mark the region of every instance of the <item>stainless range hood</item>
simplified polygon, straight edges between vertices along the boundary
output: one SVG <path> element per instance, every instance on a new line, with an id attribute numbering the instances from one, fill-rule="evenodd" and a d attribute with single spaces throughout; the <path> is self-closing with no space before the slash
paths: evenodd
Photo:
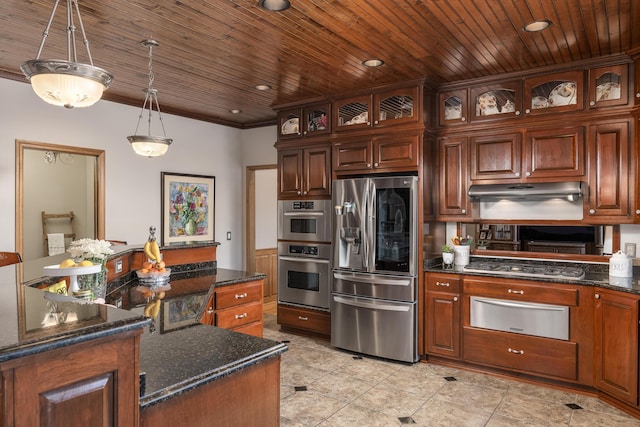
<path id="1" fill-rule="evenodd" d="M 490 199 L 494 200 L 498 199 L 517 200 L 540 200 L 556 198 L 562 198 L 571 201 L 575 201 L 582 197 L 584 192 L 582 182 L 552 182 L 548 183 L 504 184 L 471 185 L 468 192 L 469 197 L 483 200 Z"/>

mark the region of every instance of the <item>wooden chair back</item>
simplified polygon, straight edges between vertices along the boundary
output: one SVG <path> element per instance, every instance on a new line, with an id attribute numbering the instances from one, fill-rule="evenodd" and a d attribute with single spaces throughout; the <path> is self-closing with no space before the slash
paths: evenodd
<path id="1" fill-rule="evenodd" d="M 0 267 L 8 265 L 10 265 L 23 262 L 22 261 L 22 259 L 19 253 L 15 252 L 0 252 Z"/>

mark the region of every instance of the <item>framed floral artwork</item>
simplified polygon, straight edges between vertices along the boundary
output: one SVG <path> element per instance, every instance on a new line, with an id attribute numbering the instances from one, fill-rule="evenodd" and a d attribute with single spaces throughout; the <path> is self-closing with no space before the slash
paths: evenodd
<path id="1" fill-rule="evenodd" d="M 214 234 L 215 204 L 215 177 L 211 176 L 161 172 L 162 240 L 162 246 L 179 242 L 212 241 L 216 238 Z"/>

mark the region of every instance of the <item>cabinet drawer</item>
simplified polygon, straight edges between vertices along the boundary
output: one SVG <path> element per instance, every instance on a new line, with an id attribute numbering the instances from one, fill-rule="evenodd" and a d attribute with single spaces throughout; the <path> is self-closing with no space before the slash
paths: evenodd
<path id="1" fill-rule="evenodd" d="M 255 322 L 249 324 L 243 325 L 239 327 L 233 328 L 233 331 L 245 334 L 259 337 L 263 337 L 263 322 Z"/>
<path id="2" fill-rule="evenodd" d="M 578 375 L 577 364 L 577 343 L 494 331 L 490 331 L 465 327 L 463 334 L 464 360 L 547 377 L 575 381 Z"/>
<path id="3" fill-rule="evenodd" d="M 461 284 L 462 280 L 458 275 L 447 274 L 429 273 L 426 278 L 427 288 L 428 291 L 442 292 L 446 292 L 460 294 Z"/>
<path id="4" fill-rule="evenodd" d="M 477 278 L 464 278 L 464 291 L 465 295 L 474 296 L 482 296 L 503 299 L 507 299 L 539 303 L 544 303 L 569 306 L 577 306 L 579 294 L 578 289 L 569 285 L 551 284 L 536 284 L 533 282 L 526 282 L 517 280 L 500 278 L 481 279 Z"/>
<path id="5" fill-rule="evenodd" d="M 238 285 L 234 285 L 227 287 L 223 287 L 215 291 L 216 297 L 216 304 L 215 309 L 218 310 L 261 300 L 263 295 L 262 281 L 255 282 L 251 282 Z"/>
<path id="6" fill-rule="evenodd" d="M 215 312 L 216 326 L 223 328 L 229 329 L 257 321 L 262 321 L 263 310 L 262 309 L 262 302 L 256 302 Z"/>
<path id="7" fill-rule="evenodd" d="M 323 312 L 307 310 L 295 307 L 278 306 L 278 312 L 277 317 L 278 323 L 285 327 L 310 331 L 321 335 L 330 336 L 331 329 L 330 318 L 330 314 L 326 312 Z"/>

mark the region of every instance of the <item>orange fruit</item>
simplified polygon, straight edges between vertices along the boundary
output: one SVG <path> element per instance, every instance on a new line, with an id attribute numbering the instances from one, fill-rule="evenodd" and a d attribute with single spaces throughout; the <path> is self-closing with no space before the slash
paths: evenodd
<path id="1" fill-rule="evenodd" d="M 148 273 L 149 271 L 148 269 L 144 268 L 140 269 L 140 272 L 143 273 Z"/>
<path id="2" fill-rule="evenodd" d="M 151 270 L 153 268 L 153 264 L 150 262 L 146 261 L 142 264 L 142 268 L 144 269 Z"/>
<path id="3" fill-rule="evenodd" d="M 166 265 L 164 261 L 160 261 L 156 263 L 156 268 L 159 270 L 163 269 L 167 266 Z"/>

